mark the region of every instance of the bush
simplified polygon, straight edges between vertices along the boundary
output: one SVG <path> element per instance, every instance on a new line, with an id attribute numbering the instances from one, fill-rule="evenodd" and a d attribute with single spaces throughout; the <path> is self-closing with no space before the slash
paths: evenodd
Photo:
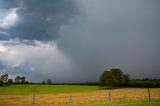
<path id="1" fill-rule="evenodd" d="M 86 85 L 93 86 L 98 86 L 100 84 L 97 82 L 86 82 Z"/>
<path id="2" fill-rule="evenodd" d="M 4 81 L 0 80 L 0 87 L 2 87 L 4 83 L 2 82 Z"/>

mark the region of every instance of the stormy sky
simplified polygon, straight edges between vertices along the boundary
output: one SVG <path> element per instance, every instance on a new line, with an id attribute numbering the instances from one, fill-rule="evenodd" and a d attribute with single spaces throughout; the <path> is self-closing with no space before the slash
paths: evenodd
<path id="1" fill-rule="evenodd" d="M 112 68 L 120 68 L 125 73 L 130 74 L 131 78 L 160 78 L 160 11 L 160 0 L 0 0 L 0 74 L 5 74 L 7 73 L 13 78 L 18 75 L 24 75 L 29 81 L 40 82 L 49 78 L 53 80 L 53 82 L 75 82 L 98 81 L 99 77 L 104 70 L 109 70 Z"/>

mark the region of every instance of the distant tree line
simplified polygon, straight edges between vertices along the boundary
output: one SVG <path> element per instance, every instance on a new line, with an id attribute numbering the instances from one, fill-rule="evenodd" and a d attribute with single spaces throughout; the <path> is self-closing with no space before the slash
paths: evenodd
<path id="1" fill-rule="evenodd" d="M 129 85 L 129 87 L 146 87 L 155 88 L 159 88 L 160 86 L 160 79 L 152 79 L 146 78 L 144 79 L 134 79 L 130 80 Z"/>
<path id="2" fill-rule="evenodd" d="M 52 85 L 54 83 L 50 80 L 52 79 L 47 79 L 47 81 L 42 81 L 41 85 L 42 84 Z"/>
<path id="3" fill-rule="evenodd" d="M 54 83 L 54 85 L 82 85 L 97 86 L 105 88 L 110 88 L 127 87 L 150 87 L 155 88 L 160 87 L 160 79 L 151 79 L 147 78 L 143 79 L 130 79 L 129 74 L 124 74 L 121 69 L 111 69 L 110 71 L 106 70 L 103 72 L 99 79 L 99 82 L 94 82 L 78 83 Z M 9 80 L 8 75 L 9 74 L 5 74 L 0 76 L 0 87 L 9 86 L 7 85 L 14 84 L 41 84 L 52 85 L 53 83 L 51 79 L 47 79 L 46 81 L 42 81 L 41 83 L 34 83 L 26 81 L 26 80 L 25 76 L 16 76 L 14 80 L 10 78 Z"/>
<path id="4" fill-rule="evenodd" d="M 99 86 L 101 87 L 110 88 L 125 87 L 151 87 L 153 88 L 160 87 L 160 79 L 151 79 L 147 78 L 143 79 L 130 79 L 129 74 L 124 74 L 121 69 L 112 69 L 109 71 L 105 70 L 102 74 L 99 79 Z M 95 82 L 94 84 L 96 84 Z"/>
<path id="5" fill-rule="evenodd" d="M 12 84 L 45 84 L 50 85 L 54 83 L 50 80 L 52 79 L 45 80 L 47 81 L 42 81 L 42 83 L 34 83 L 26 81 L 26 77 L 24 76 L 16 76 L 14 80 L 10 78 L 9 80 L 8 75 L 9 74 L 3 74 L 5 75 L 1 75 L 0 78 L 0 87 L 4 87 L 9 85 Z"/>
<path id="6" fill-rule="evenodd" d="M 7 86 L 11 84 L 27 84 L 30 82 L 26 81 L 26 80 L 25 76 L 20 77 L 22 76 L 17 76 L 13 82 L 13 79 L 9 79 L 8 76 L 8 74 L 3 74 L 5 75 L 1 75 L 0 78 L 0 87 Z"/>
<path id="7" fill-rule="evenodd" d="M 15 84 L 28 84 L 30 82 L 26 81 L 26 80 L 25 76 L 20 77 L 22 76 L 17 76 L 15 79 Z"/>
<path id="8" fill-rule="evenodd" d="M 42 81 L 42 83 L 35 83 L 26 81 L 26 77 L 24 76 L 16 76 L 14 80 L 10 78 L 9 80 L 8 75 L 9 74 L 3 74 L 5 75 L 1 75 L 0 78 L 0 87 L 4 87 L 9 85 L 12 84 L 45 84 L 50 85 L 54 83 L 50 80 L 52 79 L 47 79 L 46 81 Z"/>

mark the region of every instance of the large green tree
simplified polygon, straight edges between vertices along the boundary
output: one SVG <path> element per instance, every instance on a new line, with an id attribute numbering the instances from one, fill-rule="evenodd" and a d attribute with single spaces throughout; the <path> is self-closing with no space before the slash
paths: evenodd
<path id="1" fill-rule="evenodd" d="M 101 87 L 106 86 L 111 88 L 113 80 L 112 82 L 112 73 L 109 71 L 104 71 L 99 80 L 99 86 Z"/>
<path id="2" fill-rule="evenodd" d="M 120 70 L 122 69 L 111 69 L 111 71 L 104 71 L 103 73 L 100 77 L 99 82 L 99 86 L 102 87 L 106 86 L 108 88 L 113 88 L 117 87 L 128 86 L 129 82 L 129 75 L 122 74 L 124 73 Z"/>
<path id="3" fill-rule="evenodd" d="M 111 69 L 112 81 L 113 79 L 112 83 L 113 87 L 118 87 L 122 85 L 122 81 L 123 73 L 120 69 Z"/>

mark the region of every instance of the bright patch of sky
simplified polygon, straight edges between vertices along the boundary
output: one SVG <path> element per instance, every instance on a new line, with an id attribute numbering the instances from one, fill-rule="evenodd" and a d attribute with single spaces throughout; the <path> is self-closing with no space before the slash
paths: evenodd
<path id="1" fill-rule="evenodd" d="M 7 10 L 0 10 L 0 27 L 6 29 L 11 27 L 15 25 L 18 20 L 18 16 L 16 12 L 17 10 L 17 8 L 12 8 L 6 11 Z"/>

